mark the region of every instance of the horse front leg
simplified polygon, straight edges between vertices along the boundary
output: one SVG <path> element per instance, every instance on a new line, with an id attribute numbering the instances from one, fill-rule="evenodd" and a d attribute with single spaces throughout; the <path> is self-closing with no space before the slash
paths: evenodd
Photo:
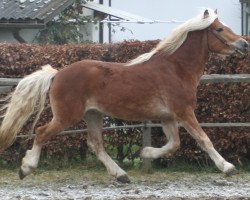
<path id="1" fill-rule="evenodd" d="M 155 159 L 163 156 L 167 156 L 167 157 L 171 155 L 175 152 L 177 151 L 177 150 L 180 146 L 180 140 L 178 130 L 178 125 L 176 121 L 174 120 L 168 120 L 170 121 L 166 121 L 162 122 L 162 127 L 163 131 L 166 136 L 168 141 L 166 145 L 162 146 L 161 148 L 147 147 L 144 148 L 141 153 L 141 156 L 145 158 L 151 158 Z"/>
<path id="2" fill-rule="evenodd" d="M 85 116 L 85 120 L 87 124 L 88 132 L 87 145 L 91 148 L 98 158 L 105 166 L 109 174 L 115 177 L 120 182 L 125 183 L 129 183 L 130 181 L 128 177 L 126 172 L 119 167 L 111 158 L 107 153 L 104 148 L 103 143 L 102 131 L 103 123 L 103 115 L 97 111 L 88 111 Z"/>
<path id="3" fill-rule="evenodd" d="M 187 112 L 187 113 L 184 118 L 182 116 L 182 120 L 181 122 L 184 127 L 189 133 L 197 142 L 202 149 L 207 152 L 210 157 L 214 162 L 217 167 L 223 172 L 229 176 L 235 174 L 236 172 L 235 166 L 225 160 L 215 149 L 211 141 L 203 130 L 200 126 L 197 120 L 193 111 L 194 110 Z"/>

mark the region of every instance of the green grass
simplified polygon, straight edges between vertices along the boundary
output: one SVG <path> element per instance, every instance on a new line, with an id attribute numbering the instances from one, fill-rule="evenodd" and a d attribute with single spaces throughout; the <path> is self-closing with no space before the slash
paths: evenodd
<path id="1" fill-rule="evenodd" d="M 76 169 L 96 171 L 100 171 L 102 172 L 106 170 L 103 164 L 92 154 L 88 154 L 87 158 L 84 161 L 79 158 L 74 158 L 76 159 L 70 161 L 68 160 L 65 161 L 64 159 L 52 156 L 53 157 L 41 158 L 39 163 L 38 170 L 45 171 L 49 170 L 56 171 L 61 171 L 71 169 Z M 199 172 L 216 173 L 221 173 L 212 162 L 205 164 L 201 164 L 193 163 L 182 160 L 174 160 L 162 163 L 163 162 L 152 162 L 152 169 L 155 173 L 156 171 L 163 172 L 182 172 L 195 173 Z M 142 167 L 142 159 L 137 158 L 132 161 L 127 159 L 125 159 L 123 163 L 118 163 L 120 167 L 127 171 L 141 171 Z M 9 164 L 2 160 L 0 160 L 0 170 L 4 170 L 17 171 L 21 164 L 20 162 L 14 163 Z M 246 172 L 246 173 L 250 172 L 250 167 L 249 163 L 245 163 L 243 167 L 238 165 L 236 167 L 239 171 Z"/>
<path id="2" fill-rule="evenodd" d="M 18 176 L 19 164 L 11 165 L 6 164 L 4 165 L 0 165 L 0 184 L 6 184 L 16 185 L 20 184 L 24 186 L 28 184 L 34 185 L 38 184 L 43 185 L 56 183 L 60 185 L 61 184 L 79 182 L 84 183 L 110 184 L 114 179 L 114 177 L 109 176 L 105 168 L 102 163 L 92 156 L 88 156 L 87 161 L 69 162 L 62 162 L 62 160 L 58 160 L 51 158 L 48 160 L 42 159 L 37 169 L 22 181 L 19 180 Z M 214 166 L 201 167 L 198 165 L 188 163 L 184 161 L 180 161 L 172 163 L 167 167 L 161 167 L 153 165 L 152 173 L 145 173 L 145 171 L 141 170 L 141 160 L 137 158 L 133 163 L 128 161 L 124 162 L 121 166 L 128 174 L 133 183 L 141 182 L 158 183 L 163 181 L 180 180 L 184 177 L 189 176 L 194 180 L 198 177 L 202 176 L 206 177 L 212 174 L 220 177 L 224 177 L 223 173 L 219 172 Z M 245 168 L 238 168 L 241 173 L 237 176 L 243 177 L 245 176 L 250 177 L 249 166 Z M 137 165 L 137 167 L 133 166 Z"/>

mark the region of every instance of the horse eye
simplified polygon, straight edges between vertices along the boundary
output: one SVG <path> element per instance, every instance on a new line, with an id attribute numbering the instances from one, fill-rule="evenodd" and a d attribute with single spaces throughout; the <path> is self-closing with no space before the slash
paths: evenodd
<path id="1" fill-rule="evenodd" d="M 216 31 L 218 32 L 222 32 L 223 30 L 223 28 L 217 28 Z"/>

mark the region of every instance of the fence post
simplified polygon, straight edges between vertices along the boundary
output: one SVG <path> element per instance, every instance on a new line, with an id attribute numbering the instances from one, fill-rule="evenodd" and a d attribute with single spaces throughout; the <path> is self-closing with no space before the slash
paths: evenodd
<path id="1" fill-rule="evenodd" d="M 149 127 L 147 126 L 147 122 L 144 122 L 143 133 L 143 148 L 147 146 L 151 146 L 151 127 Z M 151 173 L 152 171 L 152 162 L 151 164 L 152 159 L 148 158 L 143 158 L 143 163 L 142 167 L 143 171 L 145 171 L 147 173 Z"/>

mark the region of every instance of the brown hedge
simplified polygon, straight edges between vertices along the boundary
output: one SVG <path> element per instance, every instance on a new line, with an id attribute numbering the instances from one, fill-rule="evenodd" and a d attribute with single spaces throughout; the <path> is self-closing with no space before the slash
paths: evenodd
<path id="1" fill-rule="evenodd" d="M 74 62 L 85 59 L 91 59 L 115 62 L 125 62 L 143 53 L 150 51 L 159 41 L 147 41 L 143 42 L 135 41 L 124 42 L 115 44 L 105 44 L 63 45 L 59 46 L 55 45 L 45 45 L 43 46 L 31 44 L 0 44 L 0 77 L 22 77 L 39 69 L 42 65 L 49 64 L 58 69 L 61 69 Z M 249 95 L 250 93 L 249 84 L 244 83 L 212 84 L 201 84 L 198 89 L 198 103 L 196 113 L 200 122 L 249 122 Z M 206 131 L 214 143 L 216 148 L 227 158 L 239 163 L 242 160 L 250 160 L 250 134 L 248 128 L 206 128 Z M 250 73 L 249 61 L 250 56 L 241 58 L 234 55 L 223 59 L 216 55 L 211 55 L 204 73 L 209 74 L 213 73 L 220 74 L 227 74 Z M 46 153 L 50 155 L 54 154 L 65 157 L 72 158 L 75 152 L 82 152 L 86 146 L 86 134 L 74 135 L 58 136 L 45 145 Z M 181 129 L 182 143 L 182 147 L 175 156 L 193 161 L 207 160 L 207 156 L 200 149 L 192 138 Z M 121 132 L 106 132 L 105 135 L 108 141 L 115 147 L 130 143 L 141 144 L 141 135 L 132 130 L 125 133 L 125 137 L 121 137 Z M 32 144 L 31 140 L 18 139 L 16 143 L 11 148 L 1 155 L 2 159 L 9 161 L 16 160 L 19 151 L 23 154 L 26 148 Z M 153 129 L 153 146 L 159 146 L 165 143 L 165 138 L 159 129 Z M 46 123 L 51 117 L 51 113 L 48 107 L 43 114 L 38 125 Z M 26 135 L 30 127 L 30 122 L 29 121 L 20 133 Z M 82 121 L 78 126 L 73 128 L 84 128 L 85 124 Z M 105 123 L 108 127 L 111 119 L 107 119 Z"/>

